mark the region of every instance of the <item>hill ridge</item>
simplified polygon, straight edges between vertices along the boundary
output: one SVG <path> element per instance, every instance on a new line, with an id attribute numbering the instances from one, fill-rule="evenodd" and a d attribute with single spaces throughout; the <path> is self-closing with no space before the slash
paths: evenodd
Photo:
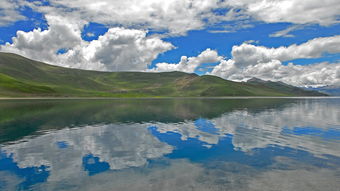
<path id="1" fill-rule="evenodd" d="M 4 53 L 0 52 L 0 96 L 13 97 L 112 97 L 205 97 L 210 96 L 214 97 L 227 96 L 319 96 L 326 95 L 315 91 L 309 91 L 294 87 L 295 91 L 283 91 L 275 86 L 269 86 L 262 83 L 250 83 L 229 81 L 216 76 L 208 75 L 199 76 L 193 73 L 190 74 L 177 71 L 157 73 L 151 72 L 136 72 L 132 71 L 122 72 L 113 72 L 84 70 L 51 65 L 29 59 L 22 56 L 11 53 Z"/>

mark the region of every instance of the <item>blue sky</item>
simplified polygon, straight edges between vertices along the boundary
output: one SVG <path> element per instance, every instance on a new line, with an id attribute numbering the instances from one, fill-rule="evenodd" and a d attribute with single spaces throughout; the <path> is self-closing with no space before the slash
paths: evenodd
<path id="1" fill-rule="evenodd" d="M 327 27 L 321 27 L 317 25 L 307 27 L 298 31 L 293 31 L 291 34 L 295 35 L 295 37 L 271 37 L 268 35 L 284 29 L 292 25 L 285 23 L 268 24 L 264 23 L 257 23 L 254 27 L 245 29 L 238 30 L 237 32 L 225 33 L 210 33 L 209 28 L 202 30 L 198 30 L 190 31 L 187 36 L 165 38 L 165 40 L 170 42 L 179 48 L 167 52 L 159 56 L 153 63 L 162 62 L 177 62 L 182 55 L 195 56 L 206 49 L 211 48 L 216 50 L 223 56 L 230 58 L 231 49 L 233 45 L 239 45 L 246 41 L 252 40 L 258 42 L 255 44 L 263 46 L 270 47 L 288 46 L 292 44 L 300 44 L 314 38 L 332 36 L 340 33 L 340 24 Z M 305 64 L 314 63 L 315 59 L 306 59 L 306 62 L 296 62 L 299 64 Z M 334 54 L 332 59 L 335 61 L 340 59 L 340 54 Z M 326 56 L 322 58 L 327 58 L 330 56 Z"/>
<path id="2" fill-rule="evenodd" d="M 3 17 L 0 21 L 0 51 L 17 53 L 30 58 L 61 66 L 95 70 L 122 71 L 143 71 L 160 72 L 176 70 L 191 73 L 216 75 L 229 80 L 243 81 L 252 77 L 259 77 L 267 80 L 280 81 L 300 86 L 319 86 L 340 84 L 339 74 L 340 46 L 340 16 L 339 11 L 340 3 L 335 0 L 324 2 L 315 1 L 305 2 L 294 0 L 279 1 L 275 0 L 234 1 L 208 0 L 183 1 L 171 0 L 167 2 L 161 2 L 153 0 L 146 0 L 139 2 L 129 0 L 125 2 L 101 0 L 95 2 L 75 0 L 71 2 L 64 0 L 59 1 L 53 0 L 36 1 L 32 0 L 4 0 L 0 5 Z M 288 68 L 289 63 L 294 64 Z M 322 67 L 324 72 L 320 73 Z"/>

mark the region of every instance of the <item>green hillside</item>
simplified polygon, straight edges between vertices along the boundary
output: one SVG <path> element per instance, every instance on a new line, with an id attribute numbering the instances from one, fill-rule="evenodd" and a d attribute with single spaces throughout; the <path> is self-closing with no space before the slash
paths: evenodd
<path id="1" fill-rule="evenodd" d="M 9 53 L 0 53 L 0 96 L 5 97 L 39 97 L 43 96 L 56 97 L 60 96 L 65 97 L 189 97 L 212 96 L 295 96 L 318 95 L 325 95 L 320 93 L 311 91 L 306 91 L 299 88 L 299 93 L 261 84 L 262 83 L 241 83 L 229 81 L 215 76 L 201 76 L 179 72 L 150 73 L 136 72 L 100 72 L 66 68 L 54 66 L 28 59 L 21 56 Z"/>
<path id="2" fill-rule="evenodd" d="M 246 83 L 256 85 L 268 88 L 284 93 L 293 94 L 297 96 L 320 96 L 321 93 L 317 91 L 311 91 L 293 86 L 282 82 L 280 81 L 276 82 L 270 81 L 265 81 L 257 78 L 253 78 L 249 80 Z"/>

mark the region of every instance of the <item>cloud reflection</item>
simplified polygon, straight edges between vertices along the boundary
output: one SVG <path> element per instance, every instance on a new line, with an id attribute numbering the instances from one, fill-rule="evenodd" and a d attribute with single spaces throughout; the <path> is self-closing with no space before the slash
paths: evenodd
<path id="1" fill-rule="evenodd" d="M 49 132 L 44 135 L 33 138 L 19 143 L 4 146 L 0 149 L 3 153 L 1 159 L 8 158 L 14 162 L 21 169 L 25 169 L 35 167 L 47 166 L 50 172 L 48 181 L 58 181 L 72 177 L 79 177 L 96 174 L 108 170 L 118 170 L 131 167 L 137 167 L 145 165 L 148 160 L 160 157 L 172 151 L 172 147 L 161 142 L 153 136 L 145 129 L 136 124 L 129 125 L 125 124 L 115 125 L 105 125 L 89 126 L 71 129 L 65 129 Z"/>
<path id="2" fill-rule="evenodd" d="M 101 124 L 47 131 L 42 135 L 27 138 L 11 144 L 1 145 L 1 161 L 8 160 L 19 172 L 34 168 L 38 173 L 29 173 L 33 180 L 39 180 L 53 184 L 74 181 L 80 185 L 90 177 L 103 177 L 107 179 L 103 174 L 112 173 L 121 173 L 139 167 L 147 168 L 151 161 L 164 160 L 190 160 L 180 164 L 191 166 L 199 171 L 201 177 L 206 168 L 189 162 L 210 163 L 211 159 L 223 161 L 229 163 L 236 163 L 243 168 L 273 166 L 278 157 L 295 158 L 303 160 L 307 163 L 320 165 L 328 157 L 334 157 L 336 162 L 340 156 L 339 148 L 340 116 L 340 103 L 332 100 L 301 100 L 280 106 L 262 109 L 247 108 L 247 107 L 236 109 L 223 113 L 217 117 L 210 118 L 202 116 L 195 119 L 188 119 L 181 122 L 141 122 Z M 286 172 L 278 170 L 274 172 L 263 173 L 259 178 L 264 184 L 267 176 L 282 177 Z M 38 183 L 33 181 L 27 177 L 16 173 L 18 181 L 23 178 L 20 184 L 28 186 Z M 14 169 L 2 169 L 0 176 L 8 177 L 2 174 Z M 170 162 L 167 168 L 172 169 L 174 162 Z M 177 164 L 174 174 L 178 175 L 179 168 Z M 313 157 L 319 157 L 320 161 L 315 162 Z M 44 175 L 42 179 L 37 179 L 38 175 Z M 197 174 L 191 174 L 196 178 Z M 204 179 L 210 179 L 206 175 Z"/>
<path id="3" fill-rule="evenodd" d="M 235 150 L 240 150 L 245 152 L 249 152 L 253 149 L 260 148 L 265 148 L 272 145 L 304 150 L 319 156 L 324 155 L 332 155 L 340 157 L 339 146 L 339 140 L 340 126 L 340 103 L 330 101 L 306 100 L 291 104 L 282 108 L 254 111 L 256 112 L 245 109 L 232 111 L 223 114 L 219 117 L 208 120 L 206 119 L 204 123 L 197 124 L 197 121 L 186 121 L 183 123 L 163 123 L 149 124 L 156 127 L 158 132 L 162 133 L 171 132 L 177 133 L 181 135 L 181 140 L 186 140 L 189 138 L 197 139 L 209 145 L 213 145 L 218 144 L 219 140 L 227 135 L 233 135 L 232 142 Z M 298 135 L 293 133 L 287 134 L 287 130 L 294 132 L 295 128 L 313 129 L 317 128 L 321 131 L 327 133 L 329 130 L 333 136 L 316 136 L 313 134 Z M 214 129 L 213 132 L 207 132 L 206 129 Z"/>

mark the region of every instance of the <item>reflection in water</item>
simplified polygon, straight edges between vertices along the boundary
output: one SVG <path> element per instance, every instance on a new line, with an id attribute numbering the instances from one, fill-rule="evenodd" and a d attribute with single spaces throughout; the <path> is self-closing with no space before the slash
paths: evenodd
<path id="1" fill-rule="evenodd" d="M 0 189 L 9 190 L 15 189 L 22 190 L 32 189 L 37 190 L 273 190 L 334 190 L 339 187 L 340 169 L 340 99 L 288 99 L 190 100 L 180 99 L 176 100 L 91 100 L 71 101 L 43 100 L 31 102 L 21 101 L 0 101 L 0 141 Z"/>
<path id="2" fill-rule="evenodd" d="M 87 126 L 82 128 L 64 129 L 50 132 L 44 135 L 22 142 L 5 146 L 1 150 L 5 153 L 3 158 L 7 160 L 12 160 L 11 164 L 15 164 L 18 168 L 27 170 L 28 168 L 35 167 L 40 171 L 42 167 L 49 167 L 49 180 L 54 181 L 60 181 L 72 177 L 78 177 L 97 174 L 105 171 L 109 169 L 113 170 L 117 170 L 130 167 L 137 167 L 146 164 L 148 159 L 157 158 L 172 151 L 172 147 L 161 142 L 157 139 L 149 134 L 147 130 L 136 125 L 122 125 L 111 125 Z"/>

